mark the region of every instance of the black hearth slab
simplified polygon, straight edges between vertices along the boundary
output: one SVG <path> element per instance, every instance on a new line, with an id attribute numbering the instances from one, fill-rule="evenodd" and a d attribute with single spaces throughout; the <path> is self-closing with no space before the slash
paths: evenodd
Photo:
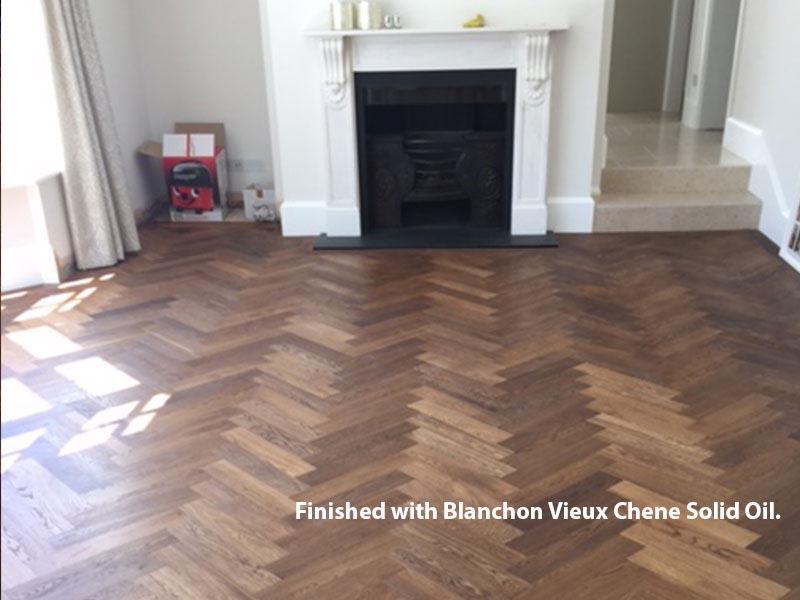
<path id="1" fill-rule="evenodd" d="M 455 229 L 422 229 L 410 231 L 399 230 L 370 233 L 360 237 L 332 237 L 322 234 L 315 241 L 314 250 L 373 250 L 396 249 L 485 249 L 554 248 L 558 246 L 554 233 L 549 231 L 544 235 L 512 235 L 506 231 L 493 230 L 479 231 L 473 230 L 467 231 Z"/>

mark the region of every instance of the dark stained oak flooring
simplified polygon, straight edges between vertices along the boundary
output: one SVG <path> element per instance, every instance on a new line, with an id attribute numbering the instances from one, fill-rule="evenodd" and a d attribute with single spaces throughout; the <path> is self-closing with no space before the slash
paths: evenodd
<path id="1" fill-rule="evenodd" d="M 144 251 L 114 268 L 79 275 L 66 285 L 4 295 L 2 303 L 3 450 L 2 499 L 2 599 L 39 599 L 528 598 L 679 600 L 800 598 L 800 279 L 756 233 L 561 236 L 558 250 L 312 252 L 310 239 L 282 239 L 273 228 L 251 225 L 187 226 L 158 224 L 142 229 Z M 312 522 L 293 519 L 294 500 L 360 504 L 455 500 L 492 506 L 504 501 L 531 506 L 562 499 L 574 505 L 670 505 L 741 500 L 775 501 L 781 521 L 384 521 Z"/>

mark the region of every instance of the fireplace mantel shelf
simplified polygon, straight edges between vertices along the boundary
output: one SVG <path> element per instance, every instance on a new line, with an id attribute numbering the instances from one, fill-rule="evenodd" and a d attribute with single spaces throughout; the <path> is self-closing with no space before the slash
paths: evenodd
<path id="1" fill-rule="evenodd" d="M 305 32 L 305 36 L 317 38 L 327 38 L 338 37 L 342 38 L 357 37 L 409 36 L 454 35 L 508 34 L 516 34 L 540 32 L 566 31 L 569 27 L 566 23 L 558 22 L 542 23 L 516 27 L 451 28 L 445 29 L 421 29 L 415 28 L 356 30 L 310 30 Z"/>

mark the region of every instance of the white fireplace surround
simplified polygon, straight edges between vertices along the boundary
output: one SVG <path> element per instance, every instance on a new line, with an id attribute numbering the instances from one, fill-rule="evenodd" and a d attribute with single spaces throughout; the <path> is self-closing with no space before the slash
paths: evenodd
<path id="1" fill-rule="evenodd" d="M 517 73 L 515 103 L 513 181 L 511 195 L 511 231 L 513 235 L 545 234 L 548 222 L 547 175 L 552 65 L 551 33 L 568 29 L 566 24 L 553 23 L 521 28 L 503 28 L 432 30 L 312 31 L 306 35 L 319 41 L 323 69 L 322 96 L 325 113 L 325 146 L 327 185 L 324 222 L 328 236 L 361 236 L 356 120 L 353 79 L 354 72 L 417 71 L 490 69 L 515 69 Z M 283 226 L 291 225 L 291 221 L 309 216 L 305 210 L 294 212 L 292 205 L 283 206 Z"/>

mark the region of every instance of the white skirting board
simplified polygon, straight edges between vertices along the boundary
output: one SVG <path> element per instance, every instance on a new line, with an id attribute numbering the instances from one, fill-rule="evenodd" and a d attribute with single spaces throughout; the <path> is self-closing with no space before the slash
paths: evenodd
<path id="1" fill-rule="evenodd" d="M 800 259 L 794 254 L 786 247 L 781 249 L 780 256 L 791 266 L 797 271 L 800 272 Z"/>
<path id="2" fill-rule="evenodd" d="M 361 235 L 360 228 L 360 210 L 353 205 L 348 206 L 327 206 L 327 228 L 326 232 L 331 236 L 345 236 L 349 237 Z"/>
<path id="3" fill-rule="evenodd" d="M 560 233 L 592 233 L 595 203 L 591 197 L 579 197 L 553 197 L 548 200 L 547 208 L 535 205 L 515 207 L 512 222 L 516 224 L 512 233 L 516 235 L 525 235 L 535 233 L 543 233 L 545 229 Z M 347 237 L 360 235 L 360 223 L 358 209 L 349 206 L 341 207 L 327 206 L 324 202 L 306 203 L 295 203 L 287 201 L 281 205 L 283 236 L 315 236 L 325 232 L 330 236 L 343 236 Z"/>
<path id="4" fill-rule="evenodd" d="M 327 227 L 327 207 L 324 202 L 302 203 L 298 202 L 284 201 L 280 206 L 282 230 L 283 235 L 288 237 L 305 236 L 315 236 L 325 231 Z"/>
<path id="5" fill-rule="evenodd" d="M 548 201 L 548 229 L 557 233 L 591 233 L 593 228 L 595 201 L 590 197 L 550 197 Z"/>
<path id="6" fill-rule="evenodd" d="M 726 126 L 723 144 L 725 148 L 747 160 L 752 166 L 752 173 L 749 187 L 749 191 L 763 202 L 763 206 L 759 230 L 777 245 L 782 245 L 786 242 L 787 231 L 790 225 L 790 209 L 777 174 L 777 170 L 766 139 L 762 130 L 734 118 L 728 118 Z"/>
<path id="7" fill-rule="evenodd" d="M 45 284 L 60 284 L 60 276 L 54 250 L 50 245 L 43 243 L 35 243 L 30 245 L 2 248 L 2 293 Z"/>
<path id="8" fill-rule="evenodd" d="M 537 201 L 524 204 L 520 204 L 511 207 L 511 235 L 544 235 L 547 230 L 547 208 Z"/>

